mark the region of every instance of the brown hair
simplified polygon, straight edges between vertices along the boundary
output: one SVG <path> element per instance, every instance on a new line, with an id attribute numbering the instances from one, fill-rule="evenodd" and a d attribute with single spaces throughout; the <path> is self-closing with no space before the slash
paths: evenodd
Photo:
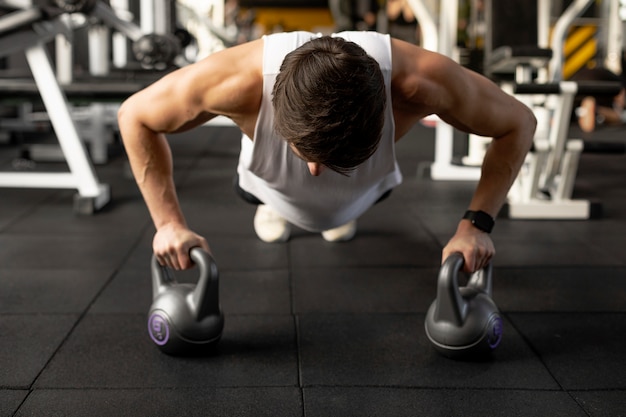
<path id="1" fill-rule="evenodd" d="M 316 162 L 342 174 L 346 175 L 374 153 L 382 135 L 386 97 L 384 80 L 378 62 L 355 43 L 339 38 L 325 36 L 309 41 L 288 54 L 282 64 L 273 91 L 273 104 L 275 112 L 275 131 L 296 148 L 301 157 L 308 162 Z"/>

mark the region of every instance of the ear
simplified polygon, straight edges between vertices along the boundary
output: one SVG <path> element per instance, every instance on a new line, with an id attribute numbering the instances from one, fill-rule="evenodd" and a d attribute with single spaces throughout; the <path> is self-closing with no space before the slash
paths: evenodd
<path id="1" fill-rule="evenodd" d="M 307 165 L 310 172 L 312 176 L 319 176 L 321 173 L 323 169 L 323 165 L 320 164 L 316 162 L 307 162 Z"/>

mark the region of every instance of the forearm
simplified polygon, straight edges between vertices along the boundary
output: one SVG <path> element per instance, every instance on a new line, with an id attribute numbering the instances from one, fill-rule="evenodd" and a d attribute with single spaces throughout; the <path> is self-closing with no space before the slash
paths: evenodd
<path id="1" fill-rule="evenodd" d="M 468 209 L 473 210 L 483 210 L 495 218 L 506 201 L 509 190 L 516 178 L 532 145 L 536 122 L 532 113 L 528 112 L 526 117 L 521 119 L 517 128 L 502 136 L 494 138 L 487 149 L 483 162 L 481 176 Z"/>
<path id="2" fill-rule="evenodd" d="M 125 122 L 120 128 L 124 144 L 133 174 L 157 230 L 167 224 L 178 224 L 186 227 L 186 223 L 178 201 L 173 178 L 173 166 L 171 152 L 166 139 L 163 134 L 153 132 L 139 124 L 135 124 L 131 122 Z"/>

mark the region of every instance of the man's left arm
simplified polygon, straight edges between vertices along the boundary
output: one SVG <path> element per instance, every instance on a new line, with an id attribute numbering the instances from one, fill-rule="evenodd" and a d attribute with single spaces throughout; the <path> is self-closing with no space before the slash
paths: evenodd
<path id="1" fill-rule="evenodd" d="M 442 251 L 442 259 L 446 258 L 453 252 L 460 252 L 464 255 L 466 271 L 471 272 L 481 269 L 488 263 L 495 253 L 493 243 L 489 235 L 492 220 L 496 217 L 506 200 L 508 192 L 518 174 L 526 156 L 531 147 L 536 125 L 536 120 L 531 110 L 518 100 L 502 91 L 496 84 L 476 73 L 452 64 L 448 70 L 453 77 L 453 81 L 445 84 L 447 101 L 443 104 L 448 106 L 437 113 L 442 119 L 453 126 L 466 132 L 493 138 L 485 154 L 481 171 L 481 176 L 472 199 L 469 203 L 467 217 L 460 220 L 455 234 Z"/>
<path id="2" fill-rule="evenodd" d="M 496 252 L 488 231 L 491 222 L 499 212 L 532 144 L 536 124 L 536 120 L 531 110 L 487 78 L 463 67 L 447 57 L 395 39 L 392 43 L 393 70 L 392 75 L 392 88 L 394 112 L 398 134 L 402 135 L 410 125 L 420 118 L 430 114 L 437 114 L 441 119 L 460 130 L 493 139 L 486 152 L 482 167 L 482 173 L 474 194 L 467 208 L 470 219 L 460 219 L 455 235 L 443 249 L 442 260 L 454 252 L 463 252 L 466 272 L 476 271 L 486 265 Z"/>

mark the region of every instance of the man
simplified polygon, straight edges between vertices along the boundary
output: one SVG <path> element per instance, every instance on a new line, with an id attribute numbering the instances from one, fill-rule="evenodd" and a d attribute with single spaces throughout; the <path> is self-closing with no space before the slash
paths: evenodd
<path id="1" fill-rule="evenodd" d="M 580 82 L 591 81 L 610 82 L 619 83 L 622 87 L 617 95 L 613 96 L 606 95 L 586 96 L 581 99 L 575 99 L 574 106 L 575 109 L 572 116 L 577 118 L 578 124 L 582 131 L 589 133 L 593 132 L 599 126 L 616 126 L 621 125 L 626 122 L 626 112 L 624 111 L 626 95 L 626 80 L 605 67 L 596 67 L 594 68 L 584 68 L 572 76 L 572 80 Z"/>
<path id="2" fill-rule="evenodd" d="M 337 32 L 359 30 L 375 30 L 377 25 L 378 12 L 380 8 L 378 0 L 329 0 L 328 5 L 335 23 L 335 29 Z"/>
<path id="3" fill-rule="evenodd" d="M 189 250 L 196 245 L 209 249 L 206 239 L 189 229 L 179 205 L 173 181 L 171 155 L 165 134 L 184 131 L 200 125 L 219 114 L 228 117 L 244 132 L 236 186 L 242 196 L 251 202 L 260 203 L 254 223 L 257 234 L 262 240 L 280 242 L 289 238 L 289 222 L 322 234 L 329 241 L 349 240 L 355 233 L 357 217 L 386 195 L 401 179 L 394 153 L 394 143 L 426 115 L 435 114 L 459 129 L 494 138 L 485 155 L 481 178 L 468 207 L 467 218 L 460 219 L 456 232 L 443 250 L 442 259 L 456 251 L 464 253 L 466 271 L 475 271 L 486 265 L 496 252 L 488 232 L 531 145 L 536 122 L 531 111 L 487 79 L 462 67 L 446 57 L 376 32 L 342 32 L 330 38 L 301 31 L 272 35 L 216 53 L 199 62 L 177 70 L 126 100 L 119 111 L 119 124 L 131 167 L 156 227 L 153 249 L 160 263 L 175 269 L 190 268 Z"/>

